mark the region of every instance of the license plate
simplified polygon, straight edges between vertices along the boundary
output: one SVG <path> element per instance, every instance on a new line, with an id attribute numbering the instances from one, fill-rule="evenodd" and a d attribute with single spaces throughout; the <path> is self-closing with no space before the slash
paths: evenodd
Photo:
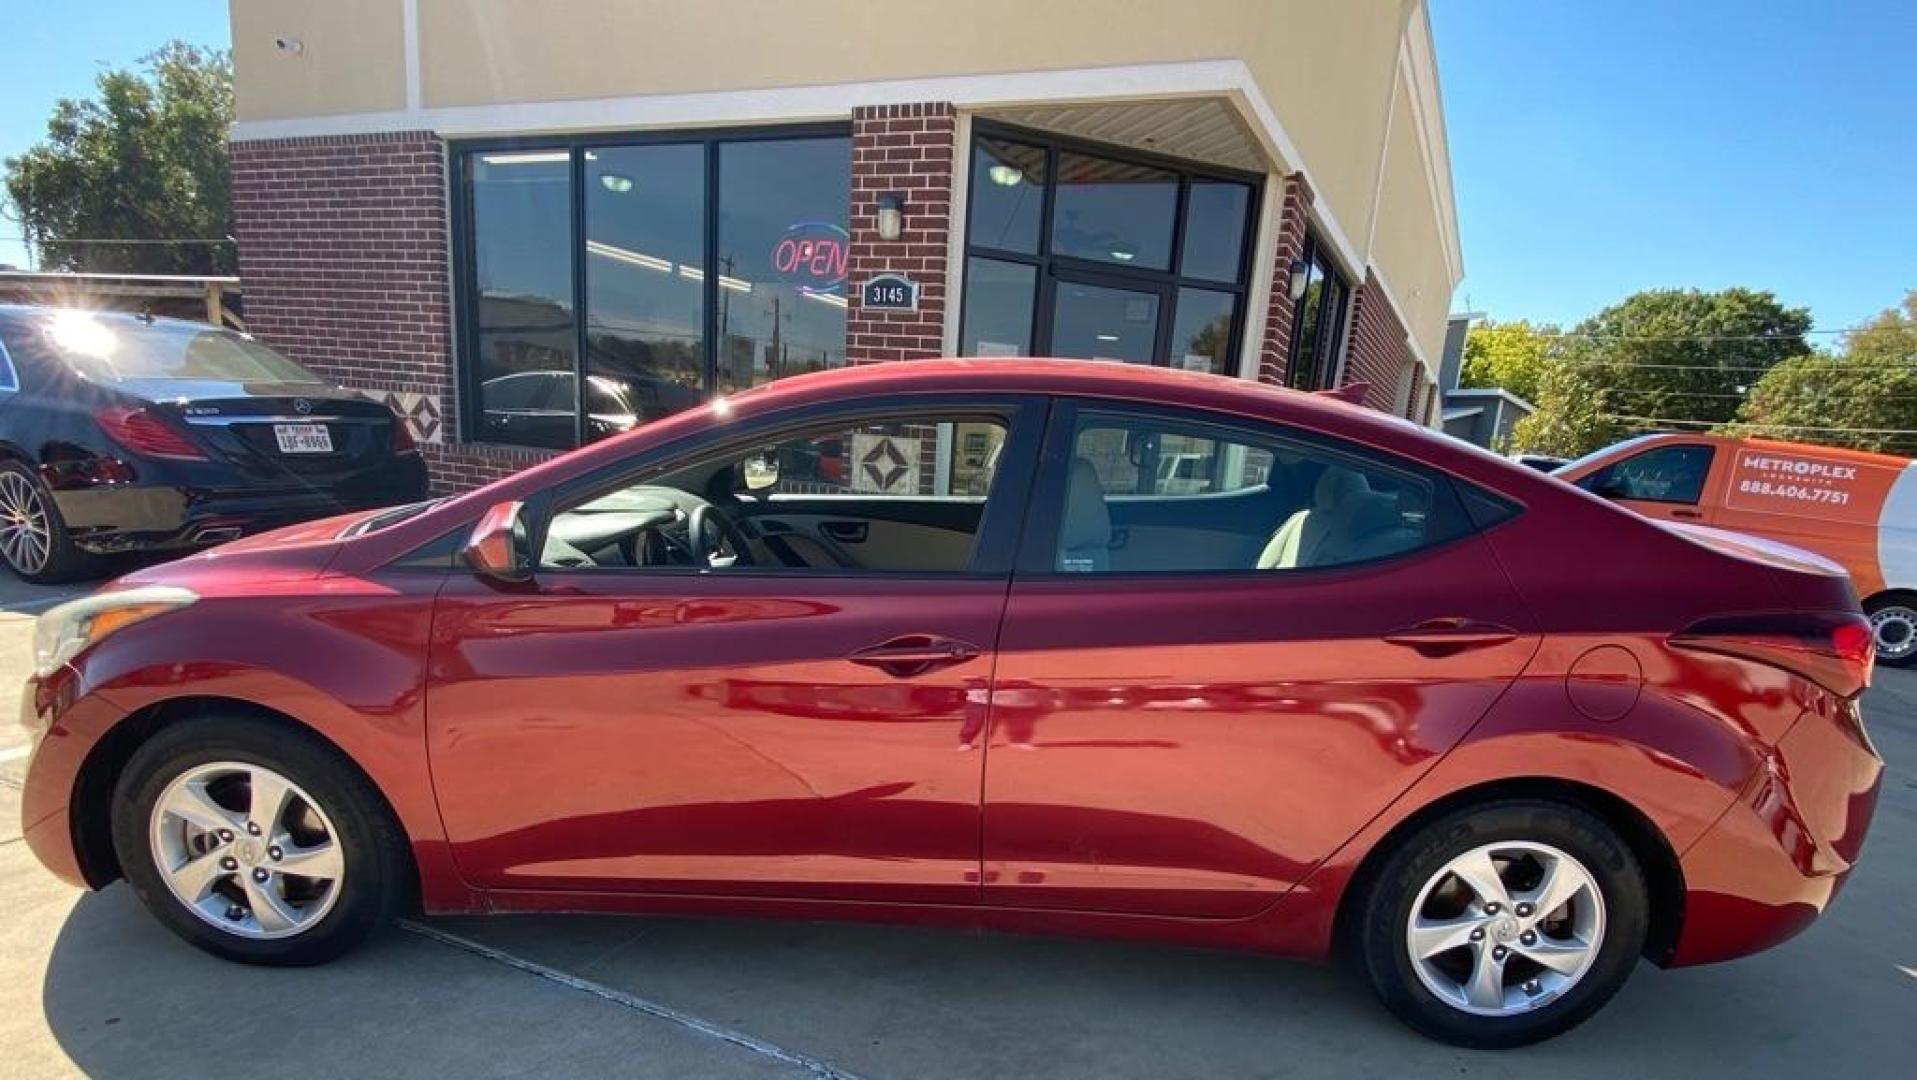
<path id="1" fill-rule="evenodd" d="M 275 424 L 274 429 L 279 451 L 286 454 L 329 453 L 334 450 L 328 427 L 322 424 Z"/>

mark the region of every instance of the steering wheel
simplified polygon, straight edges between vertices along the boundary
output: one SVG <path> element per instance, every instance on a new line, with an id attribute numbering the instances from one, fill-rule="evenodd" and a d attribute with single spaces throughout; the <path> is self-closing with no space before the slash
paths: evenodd
<path id="1" fill-rule="evenodd" d="M 696 557 L 711 567 L 727 567 L 737 565 L 754 566 L 746 538 L 733 521 L 722 511 L 710 503 L 702 501 L 695 505 L 688 516 L 688 539 Z"/>

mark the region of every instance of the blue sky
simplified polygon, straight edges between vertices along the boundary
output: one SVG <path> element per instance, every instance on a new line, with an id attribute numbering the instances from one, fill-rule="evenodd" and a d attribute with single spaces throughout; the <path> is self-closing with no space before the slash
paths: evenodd
<path id="1" fill-rule="evenodd" d="M 1528 318 L 1568 324 L 1640 288 L 1748 286 L 1773 290 L 1788 304 L 1810 306 L 1818 328 L 1840 328 L 1867 319 L 1917 286 L 1917 91 L 1912 82 L 1917 5 L 1904 0 L 1797 0 L 1793 2 L 1590 0 L 1433 0 L 1432 10 L 1468 275 L 1453 302 L 1504 319 Z"/>
<path id="2" fill-rule="evenodd" d="M 0 91 L 0 159 L 17 155 L 44 139 L 47 119 L 59 98 L 92 97 L 96 76 L 105 68 L 128 67 L 172 38 L 226 49 L 230 40 L 226 0 L 66 0 L 55 2 L 9 2 L 5 16 L 7 48 L 5 86 Z M 16 223 L 0 217 L 0 262 L 25 266 L 25 255 L 17 239 L 19 229 Z"/>
<path id="3" fill-rule="evenodd" d="M 1908 49 L 1917 38 L 1917 5 L 1895 0 L 1652 3 L 1645 0 L 1432 0 L 1468 276 L 1454 302 L 1501 317 L 1570 323 L 1641 287 L 1746 285 L 1774 290 L 1789 303 L 1808 305 L 1822 329 L 1854 325 L 1917 287 L 1917 117 Z M 9 85 L 0 95 L 0 157 L 20 152 L 40 139 L 55 99 L 88 94 L 101 65 L 127 65 L 171 37 L 223 47 L 229 42 L 225 0 L 71 0 L 63 4 L 21 4 L 9 11 Z M 0 219 L 0 262 L 23 262 L 13 225 Z"/>

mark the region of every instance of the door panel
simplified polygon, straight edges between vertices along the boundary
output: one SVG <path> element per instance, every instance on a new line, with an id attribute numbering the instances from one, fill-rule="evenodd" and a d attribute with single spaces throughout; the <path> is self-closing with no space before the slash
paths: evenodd
<path id="1" fill-rule="evenodd" d="M 1457 742 L 1523 668 L 1539 641 L 1527 631 L 1504 643 L 1449 653 L 1386 643 L 1386 634 L 1444 616 L 1521 629 L 1530 622 L 1481 538 L 1469 537 L 1383 565 L 1265 576 L 1062 577 L 1014 582 L 995 686 L 985 794 L 985 896 L 987 903 L 1226 918 L 1252 915 L 1279 898 Z"/>
<path id="2" fill-rule="evenodd" d="M 457 863 L 473 884 L 491 888 L 547 888 L 963 902 L 977 899 L 982 713 L 1005 589 L 1003 580 L 851 580 L 827 575 L 543 573 L 536 589 L 512 593 L 461 575 L 443 591 L 436 619 L 429 690 L 430 746 L 442 810 Z M 907 676 L 848 660 L 855 652 L 911 635 L 971 643 L 979 655 Z"/>
<path id="3" fill-rule="evenodd" d="M 843 497 L 779 498 L 741 508 L 740 516 L 756 525 L 770 544 L 776 540 L 811 566 L 858 568 L 878 567 L 903 571 L 931 571 L 964 563 L 983 512 L 984 499 L 954 497 L 935 499 L 865 496 Z"/>

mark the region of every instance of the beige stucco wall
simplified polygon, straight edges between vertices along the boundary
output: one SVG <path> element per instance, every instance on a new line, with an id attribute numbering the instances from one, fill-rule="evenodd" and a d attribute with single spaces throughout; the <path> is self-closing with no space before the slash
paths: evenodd
<path id="1" fill-rule="evenodd" d="M 1305 168 L 1326 211 L 1361 255 L 1375 231 L 1390 234 L 1369 247 L 1432 359 L 1452 288 L 1444 259 L 1432 238 L 1452 224 L 1435 220 L 1415 137 L 1409 160 L 1400 152 L 1412 126 L 1400 108 L 1387 154 L 1383 152 L 1404 34 L 1429 33 L 1416 0 L 817 0 L 411 0 L 416 6 L 420 105 L 437 109 L 1211 60 L 1241 60 L 1296 149 L 1298 161 L 1273 160 L 1273 169 Z M 401 0 L 245 0 L 232 4 L 239 118 L 251 122 L 404 109 L 408 84 Z M 302 38 L 305 53 L 290 57 L 272 47 L 275 36 Z"/>
<path id="2" fill-rule="evenodd" d="M 1408 330 L 1429 362 L 1435 365 L 1440 358 L 1453 289 L 1443 251 L 1439 214 L 1413 120 L 1412 87 L 1401 77 L 1395 79 L 1395 99 L 1378 200 L 1378 210 L 1372 240 L 1371 258 L 1384 271 Z"/>
<path id="3" fill-rule="evenodd" d="M 237 111 L 241 120 L 400 110 L 405 104 L 405 59 L 401 0 L 234 0 L 229 5 L 235 67 Z M 298 40 L 301 48 L 297 54 L 278 49 L 276 39 Z"/>

